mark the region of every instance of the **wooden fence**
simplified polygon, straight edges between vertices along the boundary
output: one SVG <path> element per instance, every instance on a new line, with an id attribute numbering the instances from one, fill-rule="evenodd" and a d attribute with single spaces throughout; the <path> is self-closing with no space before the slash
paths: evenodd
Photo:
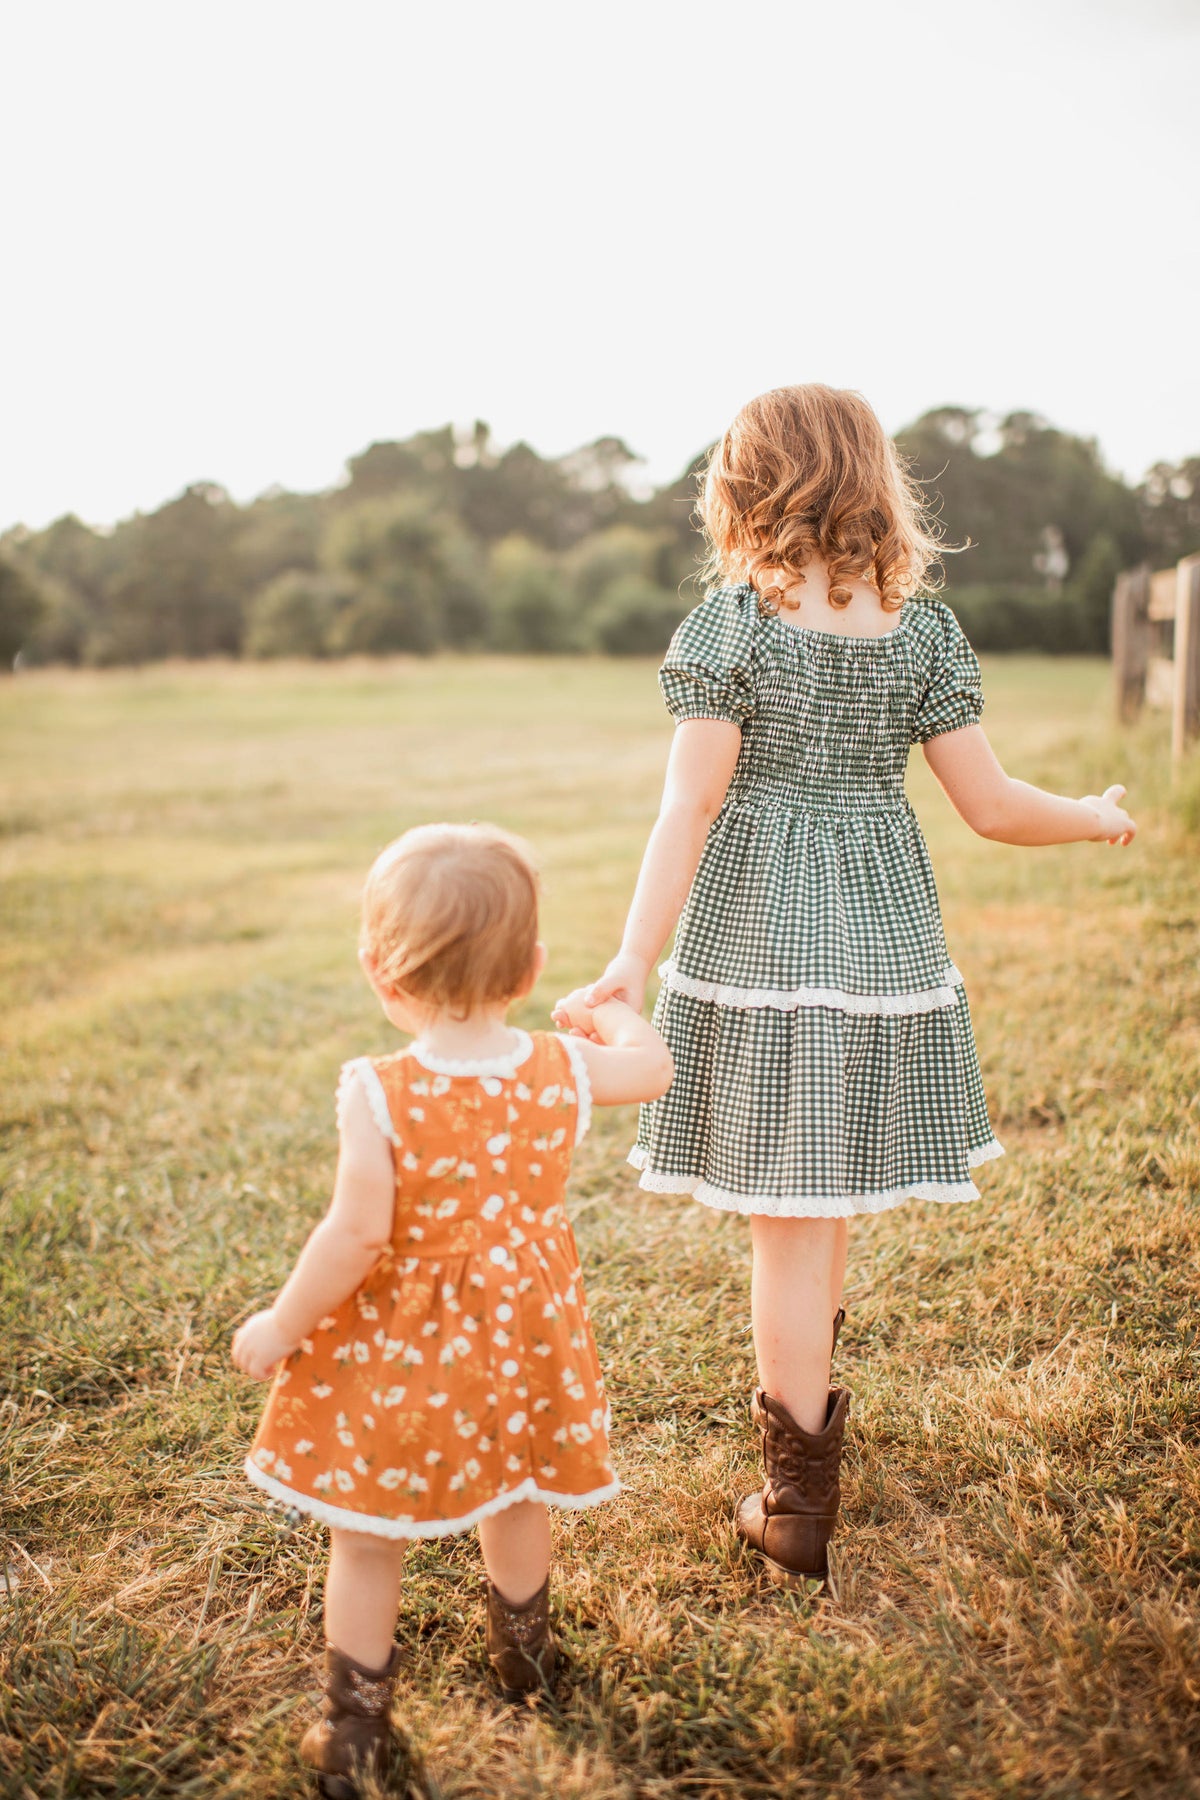
<path id="1" fill-rule="evenodd" d="M 1174 568 L 1153 573 L 1145 566 L 1120 574 L 1114 591 L 1112 611 L 1112 643 L 1118 717 L 1125 723 L 1134 720 L 1144 705 L 1172 710 L 1172 755 L 1181 758 L 1190 742 L 1200 735 L 1200 553 L 1182 559 Z"/>

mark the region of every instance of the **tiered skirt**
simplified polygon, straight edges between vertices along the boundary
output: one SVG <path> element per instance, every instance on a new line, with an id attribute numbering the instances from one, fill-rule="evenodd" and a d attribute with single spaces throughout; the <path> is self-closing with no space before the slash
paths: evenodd
<path id="1" fill-rule="evenodd" d="M 637 1143 L 629 1156 L 647 1190 L 692 1196 L 710 1207 L 754 1214 L 837 1217 L 885 1210 L 911 1198 L 957 1203 L 979 1197 L 972 1170 L 1003 1153 L 990 1124 L 962 977 L 948 960 L 928 856 L 914 816 L 906 804 L 877 813 L 837 814 L 730 804 L 714 824 L 659 992 L 654 1021 L 671 1048 L 677 1073 L 668 1094 L 641 1108 Z"/>

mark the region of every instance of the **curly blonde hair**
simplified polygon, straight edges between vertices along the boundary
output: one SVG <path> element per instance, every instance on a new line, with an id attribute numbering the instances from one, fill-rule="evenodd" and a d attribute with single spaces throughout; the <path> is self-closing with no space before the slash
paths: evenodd
<path id="1" fill-rule="evenodd" d="M 829 567 L 829 602 L 840 609 L 850 602 L 849 578 L 865 580 L 877 589 L 885 611 L 897 610 L 914 591 L 936 589 L 940 534 L 923 495 L 868 403 L 857 392 L 810 384 L 779 388 L 762 394 L 743 407 L 709 457 L 697 510 L 710 547 L 703 573 L 719 585 L 747 582 L 756 589 L 763 610 L 777 611 L 787 586 L 803 580 L 805 565 L 816 556 Z"/>

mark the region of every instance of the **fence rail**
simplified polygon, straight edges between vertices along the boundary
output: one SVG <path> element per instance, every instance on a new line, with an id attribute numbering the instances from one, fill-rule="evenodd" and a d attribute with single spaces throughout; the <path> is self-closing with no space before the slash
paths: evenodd
<path id="1" fill-rule="evenodd" d="M 1117 578 L 1112 607 L 1112 645 L 1118 717 L 1125 723 L 1134 720 L 1144 705 L 1172 711 L 1172 756 L 1181 759 L 1190 743 L 1200 735 L 1200 553 L 1184 558 L 1173 568 L 1152 573 L 1146 565 L 1123 573 Z"/>

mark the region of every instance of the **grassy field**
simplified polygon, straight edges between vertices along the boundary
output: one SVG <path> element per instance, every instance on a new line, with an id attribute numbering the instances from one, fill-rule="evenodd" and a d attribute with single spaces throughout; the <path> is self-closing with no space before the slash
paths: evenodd
<path id="1" fill-rule="evenodd" d="M 764 1585 L 732 1536 L 730 1501 L 755 1481 L 745 1221 L 638 1192 L 623 1159 L 633 1118 L 604 1112 L 578 1163 L 572 1196 L 614 1408 L 622 1498 L 557 1526 L 557 1605 L 570 1667 L 549 1703 L 506 1708 L 485 1678 L 478 1548 L 467 1538 L 415 1548 L 398 1634 L 407 1652 L 399 1699 L 411 1749 L 396 1791 L 435 1798 L 890 1797 L 1200 1795 L 1200 1476 L 1196 1431 L 1200 1034 L 1197 793 L 1169 793 L 1164 722 L 1116 733 L 1102 664 L 1010 659 L 986 667 L 992 737 L 1012 771 L 1071 793 L 1126 779 L 1143 829 L 1135 847 L 1017 851 L 973 840 L 917 765 L 911 781 L 939 874 L 952 953 L 967 976 L 995 1125 L 1009 1156 L 981 1172 L 986 1198 L 970 1209 L 909 1205 L 853 1229 L 842 1375 L 855 1391 L 833 1597 L 804 1601 Z M 226 1352 L 233 1323 L 272 1293 L 325 1199 L 332 1166 L 332 1089 L 343 1058 L 390 1045 L 354 962 L 357 888 L 372 853 L 402 826 L 427 818 L 490 817 L 530 836 L 544 861 L 549 971 L 519 1021 L 544 1025 L 554 995 L 597 971 L 616 941 L 670 732 L 647 663 L 479 661 L 302 667 L 192 667 L 23 677 L 0 692 L 4 1187 L 0 1208 L 0 1572 L 0 1794 L 18 1796 L 299 1795 L 308 1791 L 291 1746 L 311 1707 L 325 1555 L 318 1527 L 286 1535 L 238 1473 L 264 1392 L 234 1377 Z"/>

